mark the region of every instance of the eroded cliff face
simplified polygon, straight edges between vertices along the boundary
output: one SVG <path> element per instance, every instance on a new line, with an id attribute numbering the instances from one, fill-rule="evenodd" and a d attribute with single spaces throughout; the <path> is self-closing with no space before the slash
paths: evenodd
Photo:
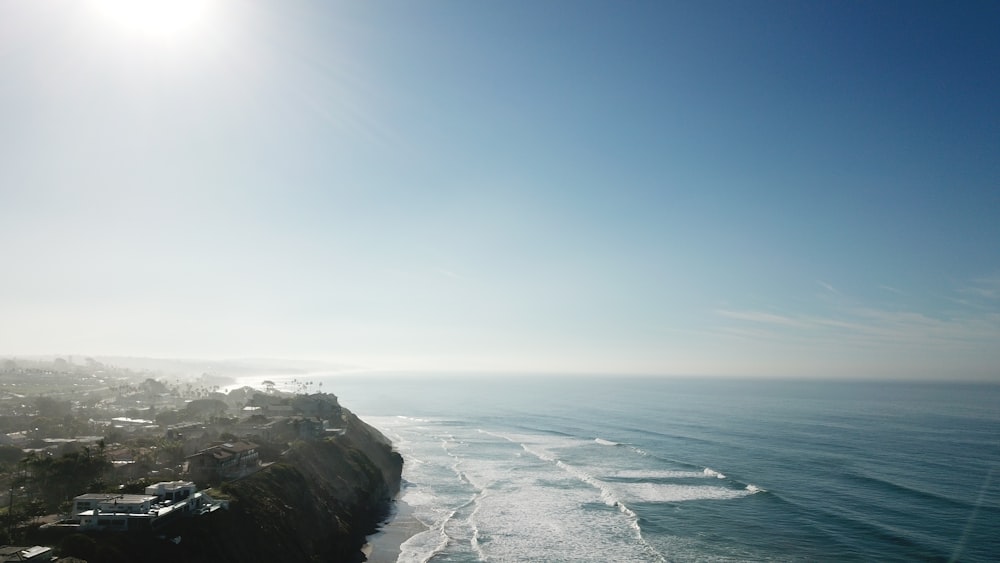
<path id="1" fill-rule="evenodd" d="M 388 513 L 392 500 L 399 490 L 402 459 L 383 435 L 344 409 L 344 433 L 328 439 L 295 443 L 280 461 L 240 480 L 226 483 L 219 489 L 229 500 L 229 507 L 198 517 L 181 520 L 156 534 L 108 533 L 89 535 L 100 548 L 92 563 L 104 561 L 187 562 L 343 562 L 363 561 L 361 546 Z"/>
<path id="2" fill-rule="evenodd" d="M 281 461 L 241 480 L 228 483 L 221 489 L 231 499 L 230 508 L 189 522 L 178 546 L 183 547 L 185 561 L 360 561 L 365 537 L 374 532 L 379 522 L 387 515 L 392 499 L 399 491 L 402 459 L 383 435 L 345 410 L 345 432 L 337 437 L 320 441 L 294 444 Z"/>

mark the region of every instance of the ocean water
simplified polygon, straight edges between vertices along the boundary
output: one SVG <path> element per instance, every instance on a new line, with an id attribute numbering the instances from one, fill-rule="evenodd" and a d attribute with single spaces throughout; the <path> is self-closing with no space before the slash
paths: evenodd
<path id="1" fill-rule="evenodd" d="M 423 526 L 403 544 L 399 561 L 461 562 L 470 561 L 1000 561 L 1000 386 L 963 384 L 853 383 L 590 377 L 332 377 L 323 378 L 325 389 L 392 439 L 405 460 L 402 498 Z"/>

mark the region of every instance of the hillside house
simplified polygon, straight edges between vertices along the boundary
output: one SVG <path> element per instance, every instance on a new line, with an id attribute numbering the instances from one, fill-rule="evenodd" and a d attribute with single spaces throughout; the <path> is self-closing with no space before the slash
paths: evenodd
<path id="1" fill-rule="evenodd" d="M 72 516 L 77 519 L 85 512 L 97 510 L 101 512 L 112 513 L 122 513 L 131 514 L 146 513 L 151 509 L 151 504 L 157 500 L 157 496 L 149 495 L 123 494 L 113 493 L 87 493 L 74 498 Z"/>
<path id="2" fill-rule="evenodd" d="M 197 491 L 195 483 L 190 481 L 171 481 L 169 482 L 160 482 L 145 488 L 145 494 L 155 496 L 161 501 L 170 501 L 174 503 L 178 503 L 193 497 Z"/>
<path id="3" fill-rule="evenodd" d="M 187 471 L 193 480 L 203 482 L 209 482 L 218 479 L 234 479 L 253 473 L 260 465 L 259 455 L 257 451 L 257 445 L 250 442 L 239 441 L 220 444 L 207 448 L 187 457 Z"/>
<path id="4" fill-rule="evenodd" d="M 195 483 L 183 481 L 159 482 L 146 488 L 145 495 L 104 493 L 90 493 L 75 497 L 73 507 L 73 518 L 79 520 L 80 529 L 98 529 L 116 531 L 145 530 L 156 529 L 180 516 L 193 514 L 204 506 L 206 502 L 204 495 L 196 490 Z"/>
<path id="5" fill-rule="evenodd" d="M 0 563 L 17 562 L 29 561 L 32 562 L 46 562 L 52 560 L 53 553 L 53 549 L 49 547 L 39 546 L 26 547 L 10 546 L 2 546 L 0 549 Z"/>

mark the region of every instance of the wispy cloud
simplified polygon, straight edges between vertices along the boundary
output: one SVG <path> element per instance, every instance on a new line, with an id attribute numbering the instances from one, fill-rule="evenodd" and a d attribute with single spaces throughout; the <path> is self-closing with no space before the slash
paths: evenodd
<path id="1" fill-rule="evenodd" d="M 786 316 L 763 311 L 743 310 L 718 310 L 716 314 L 733 319 L 768 325 L 776 325 L 794 327 L 800 327 L 804 326 L 802 320 Z"/>
<path id="2" fill-rule="evenodd" d="M 839 291 L 830 284 L 821 280 L 817 280 L 818 285 L 819 285 L 828 292 L 837 295 L 842 295 Z"/>
<path id="3" fill-rule="evenodd" d="M 898 295 L 906 295 L 903 291 L 897 288 L 887 285 L 879 285 L 878 288 Z"/>
<path id="4" fill-rule="evenodd" d="M 819 313 L 779 312 L 769 310 L 728 308 L 717 310 L 716 315 L 726 321 L 716 327 L 720 335 L 774 343 L 797 343 L 810 342 L 817 345 L 830 345 L 871 348 L 882 348 L 887 351 L 918 350 L 977 351 L 992 355 L 1000 338 L 1000 311 L 983 308 L 966 308 L 946 312 L 919 310 L 915 306 L 907 309 L 891 308 L 875 303 L 864 303 L 844 296 L 843 300 L 833 303 L 821 301 L 816 304 L 827 308 Z M 986 298 L 1000 297 L 1000 280 L 976 280 L 976 294 Z M 987 283 L 997 281 L 995 290 Z M 830 284 L 819 283 L 825 287 Z"/>
<path id="5" fill-rule="evenodd" d="M 836 340 L 845 344 L 855 344 L 887 346 L 954 347 L 959 346 L 975 347 L 982 344 L 1000 342 L 1000 315 L 941 319 L 910 311 L 891 311 L 872 308 L 856 308 L 840 312 L 835 316 L 789 316 L 760 311 L 743 310 L 739 311 L 718 311 L 720 315 L 766 331 L 753 333 L 759 337 L 773 339 L 787 338 L 789 330 L 793 330 L 797 338 L 824 340 Z"/>
<path id="6" fill-rule="evenodd" d="M 1000 300 L 1000 274 L 988 277 L 983 277 L 974 279 L 959 291 L 964 294 L 973 296 L 989 300 Z"/>

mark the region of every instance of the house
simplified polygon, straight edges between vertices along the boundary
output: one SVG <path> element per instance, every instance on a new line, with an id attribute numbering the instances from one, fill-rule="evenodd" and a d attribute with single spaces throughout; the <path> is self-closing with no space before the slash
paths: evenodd
<path id="1" fill-rule="evenodd" d="M 292 403 L 297 413 L 307 417 L 318 417 L 322 419 L 339 418 L 342 412 L 342 410 L 336 397 L 328 394 L 314 394 L 308 396 L 300 395 L 293 398 Z"/>
<path id="2" fill-rule="evenodd" d="M 265 405 L 263 408 L 267 416 L 289 416 L 295 413 L 294 407 L 290 405 L 282 405 Z"/>
<path id="3" fill-rule="evenodd" d="M 208 482 L 218 479 L 232 479 L 242 477 L 256 471 L 260 464 L 259 455 L 257 451 L 257 445 L 250 442 L 239 441 L 235 442 L 219 444 L 203 450 L 187 457 L 187 473 L 196 481 Z"/>
<path id="4" fill-rule="evenodd" d="M 0 549 L 0 563 L 17 562 L 27 561 L 34 562 L 46 562 L 51 561 L 53 553 L 53 549 L 48 547 L 38 546 L 27 547 L 9 546 L 2 546 Z"/>
<path id="5" fill-rule="evenodd" d="M 147 495 L 104 493 L 87 493 L 74 498 L 72 516 L 80 521 L 80 529 L 107 529 L 117 531 L 124 531 L 130 529 L 150 529 L 150 515 L 155 513 L 152 505 L 157 500 L 155 496 Z"/>
<path id="6" fill-rule="evenodd" d="M 135 461 L 135 456 L 132 448 L 118 446 L 107 450 L 104 457 L 109 460 L 115 467 L 123 466 L 133 464 Z"/>
<path id="7" fill-rule="evenodd" d="M 204 424 L 199 422 L 184 422 L 170 425 L 166 429 L 165 437 L 170 440 L 183 439 L 185 435 L 193 434 L 198 431 L 204 430 Z"/>
<path id="8" fill-rule="evenodd" d="M 291 419 L 291 424 L 297 431 L 299 439 L 308 441 L 317 439 L 323 436 L 324 428 L 323 421 L 318 418 L 311 418 L 296 416 Z"/>
<path id="9" fill-rule="evenodd" d="M 155 530 L 181 516 L 192 515 L 205 506 L 207 500 L 203 493 L 197 491 L 194 483 L 185 481 L 158 482 L 145 488 L 146 495 L 102 493 L 90 493 L 75 497 L 73 507 L 73 518 L 79 520 L 80 529 L 96 529 L 116 531 Z"/>
<path id="10" fill-rule="evenodd" d="M 159 425 L 155 424 L 154 421 L 143 419 L 134 419 L 127 417 L 116 417 L 111 419 L 111 421 L 113 428 L 122 430 L 130 433 L 134 433 L 141 430 L 159 430 Z"/>
<path id="11" fill-rule="evenodd" d="M 318 419 L 299 416 L 276 418 L 261 428 L 261 434 L 265 440 L 273 442 L 288 442 L 296 440 L 302 440 L 309 441 L 321 438 L 324 432 L 324 422 Z"/>
<path id="12" fill-rule="evenodd" d="M 188 481 L 171 481 L 169 482 L 161 482 L 145 487 L 145 494 L 155 496 L 161 501 L 169 501 L 176 503 L 191 498 L 196 495 L 197 489 L 195 483 Z"/>
<path id="13" fill-rule="evenodd" d="M 77 519 L 85 512 L 96 510 L 107 513 L 148 513 L 152 503 L 156 501 L 158 497 L 151 495 L 144 495 L 109 493 L 87 493 L 74 498 L 72 516 Z"/>

